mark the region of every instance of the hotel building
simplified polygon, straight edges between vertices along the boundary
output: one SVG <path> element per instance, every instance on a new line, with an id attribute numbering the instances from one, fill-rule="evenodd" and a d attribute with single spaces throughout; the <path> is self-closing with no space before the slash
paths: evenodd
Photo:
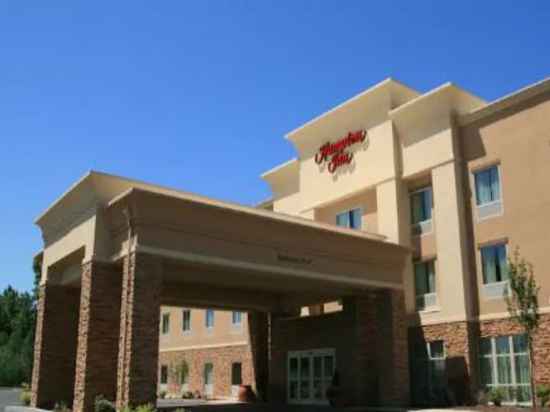
<path id="1" fill-rule="evenodd" d="M 412 255 L 404 274 L 409 341 L 412 398 L 418 404 L 456 402 L 474 396 L 473 388 L 504 387 L 508 401 L 527 402 L 530 398 L 529 379 L 530 373 L 525 339 L 509 319 L 504 296 L 509 293 L 506 270 L 507 260 L 516 247 L 534 266 L 541 292 L 542 327 L 536 341 L 537 381 L 549 383 L 550 374 L 550 323 L 550 282 L 547 275 L 550 265 L 546 257 L 550 249 L 544 235 L 550 228 L 550 197 L 544 190 L 550 166 L 550 81 L 545 81 L 490 103 L 450 83 L 422 94 L 390 78 L 287 134 L 287 138 L 295 147 L 299 156 L 261 175 L 272 189 L 273 197 L 259 206 L 273 211 L 382 235 L 391 241 L 412 249 Z M 161 367 L 166 370 L 178 353 L 196 368 L 193 389 L 201 392 L 205 379 L 220 384 L 219 397 L 236 395 L 230 384 L 242 383 L 240 369 L 250 369 L 250 349 L 241 315 L 219 312 L 219 324 L 209 323 L 209 311 L 193 311 L 197 333 L 187 331 L 182 316 L 191 316 L 189 310 L 163 310 L 163 324 L 169 319 L 176 321 L 175 331 L 161 334 Z M 316 399 L 316 349 L 288 358 L 288 401 L 308 401 Z M 340 306 L 335 303 L 302 308 L 302 316 L 333 316 Z M 331 150 L 326 144 L 344 140 L 359 131 L 356 139 Z M 312 359 L 305 371 L 299 369 L 298 363 L 304 356 Z M 331 355 L 330 365 L 337 364 L 332 347 L 318 352 Z M 344 154 L 340 163 L 333 157 L 336 152 Z M 215 380 L 211 370 L 215 367 L 220 370 Z M 167 373 L 161 373 L 161 383 L 166 381 Z"/>
<path id="2" fill-rule="evenodd" d="M 250 208 L 97 172 L 87 174 L 37 219 L 45 240 L 33 379 L 33 406 L 46 406 L 59 399 L 73 404 L 75 412 L 90 411 L 95 394 L 105 394 L 121 406 L 153 401 L 159 392 L 179 395 L 188 391 L 215 398 L 234 397 L 239 384 L 249 384 L 269 402 L 326 403 L 330 382 L 341 405 L 461 404 L 475 402 L 481 389 L 504 388 L 507 403 L 529 402 L 531 370 L 524 336 L 508 315 L 506 301 L 509 291 L 507 261 L 516 249 L 533 265 L 540 291 L 541 326 L 534 340 L 535 382 L 550 385 L 550 247 L 545 235 L 550 232 L 550 193 L 547 189 L 550 166 L 550 78 L 490 103 L 449 82 L 424 94 L 390 78 L 374 86 L 287 134 L 286 139 L 296 148 L 296 157 L 261 175 L 271 188 L 273 198 Z"/>

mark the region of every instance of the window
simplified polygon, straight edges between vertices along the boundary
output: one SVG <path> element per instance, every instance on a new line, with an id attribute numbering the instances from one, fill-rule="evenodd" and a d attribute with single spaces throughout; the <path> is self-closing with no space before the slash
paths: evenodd
<path id="1" fill-rule="evenodd" d="M 163 334 L 167 334 L 169 333 L 170 319 L 170 314 L 168 313 L 166 313 L 162 315 L 162 332 Z"/>
<path id="2" fill-rule="evenodd" d="M 207 311 L 206 309 L 206 327 L 209 328 L 213 328 L 214 326 L 214 312 L 212 309 L 208 309 Z"/>
<path id="3" fill-rule="evenodd" d="M 488 390 L 499 387 L 503 389 L 505 393 L 505 402 L 512 403 L 526 403 L 531 401 L 530 378 L 531 375 L 527 345 L 527 339 L 525 335 L 489 337 L 480 339 L 480 360 L 481 382 L 484 387 Z"/>
<path id="4" fill-rule="evenodd" d="M 163 365 L 161 366 L 160 379 L 160 384 L 164 385 L 168 383 L 168 367 L 167 365 Z"/>
<path id="5" fill-rule="evenodd" d="M 361 208 L 356 208 L 337 214 L 336 219 L 336 225 L 342 227 L 354 229 L 362 229 L 362 223 Z"/>
<path id="6" fill-rule="evenodd" d="M 481 248 L 483 278 L 484 284 L 499 282 L 508 280 L 506 248 L 505 244 L 499 244 L 497 245 L 487 246 Z"/>
<path id="7" fill-rule="evenodd" d="M 481 258 L 483 278 L 483 289 L 485 297 L 492 298 L 501 298 L 509 294 L 507 264 L 506 244 L 498 244 L 481 248 Z"/>
<path id="8" fill-rule="evenodd" d="M 336 374 L 336 364 L 335 351 L 332 349 L 313 349 L 315 350 L 288 352 L 287 367 L 287 399 L 289 403 L 322 404 L 327 404 L 326 391 Z"/>
<path id="9" fill-rule="evenodd" d="M 182 385 L 182 389 L 186 391 L 188 390 L 189 380 L 189 367 L 187 362 L 186 361 L 182 361 L 180 365 L 179 376 L 180 384 Z"/>
<path id="10" fill-rule="evenodd" d="M 240 327 L 242 324 L 242 312 L 238 311 L 233 311 L 232 314 L 232 325 L 235 326 Z"/>
<path id="11" fill-rule="evenodd" d="M 243 317 L 243 313 L 238 311 L 233 311 L 231 314 L 231 324 L 235 327 L 241 327 L 242 325 Z"/>
<path id="12" fill-rule="evenodd" d="M 436 296 L 435 263 L 434 259 L 429 261 L 414 263 L 416 299 L 416 305 L 418 310 L 423 310 L 436 305 L 437 295 Z"/>
<path id="13" fill-rule="evenodd" d="M 234 362 L 236 363 L 232 363 L 231 376 L 231 381 L 233 386 L 241 385 L 242 383 L 242 364 L 239 362 Z"/>
<path id="14" fill-rule="evenodd" d="M 493 166 L 474 173 L 476 200 L 478 219 L 482 219 L 493 216 L 502 214 L 501 189 L 500 187 L 499 166 Z"/>
<path id="15" fill-rule="evenodd" d="M 432 191 L 431 187 L 427 187 L 411 193 L 411 213 L 412 223 L 415 224 L 422 222 L 428 221 L 432 219 Z"/>
<path id="16" fill-rule="evenodd" d="M 432 232 L 432 191 L 431 187 L 427 187 L 414 192 L 410 196 L 412 229 L 413 235 L 419 235 Z"/>
<path id="17" fill-rule="evenodd" d="M 206 396 L 208 397 L 212 397 L 214 393 L 214 368 L 212 363 L 206 363 L 204 366 L 204 391 Z"/>
<path id="18" fill-rule="evenodd" d="M 414 377 L 413 384 L 413 395 L 415 403 L 422 405 L 428 405 L 433 403 L 440 404 L 439 402 L 446 399 L 447 378 L 446 371 L 446 356 L 443 340 L 428 342 L 422 342 L 415 347 L 414 356 L 412 360 Z"/>
<path id="19" fill-rule="evenodd" d="M 183 310 L 182 313 L 182 328 L 183 332 L 189 332 L 191 329 L 191 311 L 189 310 Z"/>

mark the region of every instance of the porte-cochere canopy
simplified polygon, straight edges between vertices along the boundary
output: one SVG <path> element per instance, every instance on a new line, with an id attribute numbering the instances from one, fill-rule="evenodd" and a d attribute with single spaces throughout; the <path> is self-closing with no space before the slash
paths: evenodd
<path id="1" fill-rule="evenodd" d="M 246 207 L 96 172 L 89 172 L 37 219 L 45 242 L 42 254 L 43 270 L 33 378 L 33 406 L 51 406 L 54 401 L 74 402 L 74 412 L 91 410 L 95 396 L 102 394 L 116 400 L 119 407 L 154 400 L 156 393 L 158 350 L 159 305 L 210 307 L 251 311 L 251 343 L 255 346 L 257 382 L 266 381 L 267 345 L 267 314 L 295 313 L 298 308 L 334 299 L 351 298 L 376 290 L 402 294 L 402 273 L 409 251 L 401 246 L 387 242 L 380 236 L 254 208 Z"/>

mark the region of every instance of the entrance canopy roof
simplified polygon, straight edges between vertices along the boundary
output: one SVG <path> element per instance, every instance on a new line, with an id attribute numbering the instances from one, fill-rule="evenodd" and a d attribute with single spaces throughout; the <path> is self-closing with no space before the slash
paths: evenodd
<path id="1" fill-rule="evenodd" d="M 233 303 L 224 301 L 223 306 L 239 307 L 237 289 L 240 293 L 253 292 L 241 298 L 265 300 L 284 296 L 289 300 L 310 296 L 314 299 L 355 293 L 360 290 L 375 287 L 402 289 L 403 266 L 409 251 L 401 246 L 387 242 L 379 235 L 334 226 L 301 218 L 215 200 L 192 194 L 96 172 L 90 172 L 59 199 L 37 220 L 45 239 L 43 281 L 78 282 L 74 266 L 76 253 L 85 260 L 95 259 L 115 262 L 132 252 L 150 254 L 162 258 L 164 265 L 165 303 L 185 301 L 212 306 L 212 297 L 201 303 L 207 289 L 213 297 L 218 292 L 220 300 L 231 300 L 226 290 L 233 290 Z M 193 284 L 193 288 L 180 288 L 176 286 Z"/>

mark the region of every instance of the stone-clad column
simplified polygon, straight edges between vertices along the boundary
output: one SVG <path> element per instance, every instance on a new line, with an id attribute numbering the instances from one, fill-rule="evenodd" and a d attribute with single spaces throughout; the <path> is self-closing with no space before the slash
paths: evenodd
<path id="1" fill-rule="evenodd" d="M 354 405 L 366 405 L 373 406 L 378 404 L 379 378 L 377 359 L 384 354 L 384 350 L 376 350 L 377 346 L 377 336 L 379 332 L 377 328 L 376 316 L 377 310 L 377 295 L 374 289 L 354 298 L 346 298 L 344 301 L 344 310 L 352 312 L 354 318 L 356 338 L 354 351 L 355 379 L 355 389 L 352 401 Z"/>
<path id="2" fill-rule="evenodd" d="M 117 409 L 121 409 L 126 406 L 136 406 L 142 404 L 156 402 L 157 394 L 159 343 L 160 305 L 162 279 L 162 265 L 161 260 L 153 256 L 137 253 L 133 253 L 124 259 L 121 314 L 118 365 L 117 398 Z"/>
<path id="3" fill-rule="evenodd" d="M 408 343 L 408 329 L 405 306 L 405 297 L 403 291 L 397 290 L 388 290 L 381 294 L 382 298 L 388 301 L 388 312 L 384 315 L 380 317 L 386 329 L 385 341 L 382 347 L 387 347 L 390 352 L 388 362 L 380 367 L 382 380 L 381 389 L 381 400 L 383 405 L 398 406 L 408 406 L 410 403 L 410 385 Z"/>
<path id="4" fill-rule="evenodd" d="M 122 268 L 114 264 L 91 261 L 82 265 L 82 272 L 79 326 L 73 412 L 92 412 L 95 398 L 101 394 L 110 400 L 115 401 L 117 379 L 116 372 L 118 357 L 118 345 L 120 325 L 120 311 L 122 276 Z"/>
<path id="5" fill-rule="evenodd" d="M 37 316 L 33 372 L 32 377 L 32 394 L 31 405 L 34 407 L 52 409 L 55 403 L 63 401 L 71 406 L 73 398 L 79 309 L 80 292 L 78 288 L 58 285 L 47 282 L 40 286 Z"/>
<path id="6" fill-rule="evenodd" d="M 268 320 L 269 316 L 267 313 L 255 312 L 248 312 L 248 316 L 249 336 L 251 348 L 254 373 L 255 389 L 261 399 L 265 399 L 267 395 L 269 375 L 269 338 L 269 327 Z"/>

